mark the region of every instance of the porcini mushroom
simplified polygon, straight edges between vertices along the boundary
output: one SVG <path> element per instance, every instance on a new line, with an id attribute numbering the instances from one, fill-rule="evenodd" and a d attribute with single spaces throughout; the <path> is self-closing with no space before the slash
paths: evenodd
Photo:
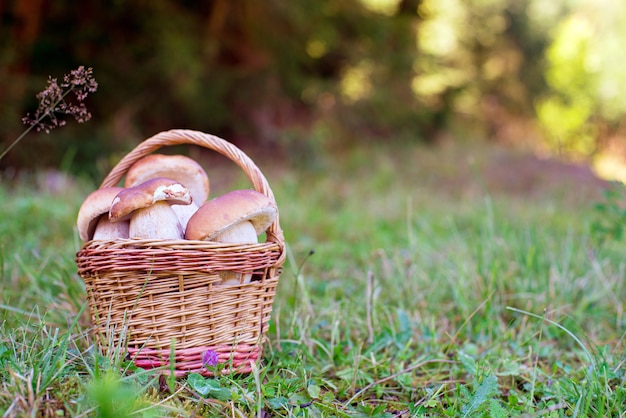
<path id="1" fill-rule="evenodd" d="M 129 228 L 129 238 L 168 239 L 183 239 L 184 231 L 176 215 L 170 206 L 174 204 L 185 205 L 191 204 L 192 198 L 189 190 L 177 181 L 168 178 L 158 177 L 145 182 L 133 187 L 124 189 L 116 195 L 109 211 L 109 221 L 118 222 L 130 219 Z"/>
<path id="2" fill-rule="evenodd" d="M 192 240 L 214 241 L 226 243 L 257 243 L 259 235 L 265 232 L 270 225 L 275 221 L 277 214 L 277 207 L 271 199 L 263 194 L 254 190 L 235 190 L 204 203 L 190 219 L 185 232 L 185 239 Z M 232 272 L 221 272 L 222 284 L 231 284 L 248 283 L 251 279 L 251 274 L 243 274 Z"/>
<path id="3" fill-rule="evenodd" d="M 108 216 L 109 210 L 116 195 L 124 189 L 120 187 L 110 187 L 96 190 L 87 196 L 80 208 L 77 217 L 77 228 L 79 233 L 79 237 L 85 242 L 92 240 L 103 240 L 121 238 L 128 238 L 129 234 L 129 222 L 124 222 L 110 223 Z"/>
<path id="4" fill-rule="evenodd" d="M 176 180 L 186 187 L 190 192 L 193 198 L 193 203 L 189 205 L 172 205 L 172 208 L 176 213 L 184 230 L 189 219 L 198 208 L 208 199 L 210 187 L 208 176 L 203 168 L 194 160 L 183 155 L 174 155 L 152 154 L 142 158 L 133 164 L 129 169 L 126 175 L 124 186 L 128 188 L 136 186 L 150 179 L 160 177 L 164 177 Z"/>

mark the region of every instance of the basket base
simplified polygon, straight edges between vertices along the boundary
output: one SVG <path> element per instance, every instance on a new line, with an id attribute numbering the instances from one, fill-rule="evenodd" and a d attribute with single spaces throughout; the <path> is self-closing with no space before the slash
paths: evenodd
<path id="1" fill-rule="evenodd" d="M 252 372 L 252 365 L 258 361 L 261 353 L 261 347 L 241 344 L 234 347 L 230 345 L 210 346 L 174 350 L 174 364 L 170 363 L 172 353 L 169 349 L 159 350 L 146 348 L 142 349 L 128 348 L 128 355 L 136 366 L 143 369 L 158 369 L 161 374 L 169 375 L 173 372 L 176 377 L 182 377 L 190 373 L 198 373 L 204 376 L 213 376 L 214 372 L 207 368 L 204 362 L 204 357 L 208 350 L 217 354 L 217 361 L 226 366 L 220 370 L 220 374 L 246 374 Z"/>

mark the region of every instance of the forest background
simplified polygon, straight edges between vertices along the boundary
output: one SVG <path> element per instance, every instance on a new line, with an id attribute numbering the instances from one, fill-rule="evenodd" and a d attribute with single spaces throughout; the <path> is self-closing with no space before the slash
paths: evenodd
<path id="1" fill-rule="evenodd" d="M 203 1 L 71 1 L 22 0 L 0 2 L 0 142 L 4 150 L 25 128 L 20 119 L 37 107 L 36 93 L 43 88 L 48 77 L 59 78 L 80 65 L 92 68 L 100 89 L 86 103 L 94 118 L 86 125 L 73 124 L 48 136 L 41 132 L 13 150 L 0 163 L 4 178 L 10 178 L 22 169 L 58 167 L 99 178 L 126 152 L 143 139 L 159 131 L 175 128 L 196 129 L 221 136 L 241 146 L 269 150 L 293 161 L 305 161 L 317 153 L 330 153 L 380 142 L 391 143 L 484 140 L 523 148 L 541 156 L 550 156 L 591 165 L 601 176 L 621 179 L 625 153 L 626 73 L 623 44 L 626 39 L 626 3 L 613 0 L 431 0 Z"/>

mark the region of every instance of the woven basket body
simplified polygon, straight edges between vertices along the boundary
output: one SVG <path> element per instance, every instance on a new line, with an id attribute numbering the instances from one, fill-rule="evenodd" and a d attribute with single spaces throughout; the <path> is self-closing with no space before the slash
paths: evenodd
<path id="1" fill-rule="evenodd" d="M 165 373 L 172 371 L 179 377 L 192 371 L 211 376 L 211 371 L 204 366 L 203 359 L 208 350 L 214 351 L 224 366 L 222 372 L 248 373 L 261 354 L 284 257 L 284 237 L 277 218 L 267 231 L 265 242 L 256 244 L 225 244 L 213 242 L 178 240 L 171 241 L 126 239 L 105 241 L 90 241 L 77 253 L 76 260 L 79 274 L 85 282 L 90 310 L 98 345 L 103 353 L 125 352 L 141 368 L 158 368 Z M 185 144 L 198 145 L 220 153 L 235 162 L 247 175 L 255 189 L 274 200 L 273 194 L 263 174 L 245 154 L 233 145 L 215 136 L 189 130 L 172 130 L 155 135 L 140 144 L 117 164 L 102 183 L 101 188 L 117 185 L 134 162 L 163 146 Z M 221 285 L 219 273 L 225 271 L 252 274 L 252 282 L 238 285 Z"/>

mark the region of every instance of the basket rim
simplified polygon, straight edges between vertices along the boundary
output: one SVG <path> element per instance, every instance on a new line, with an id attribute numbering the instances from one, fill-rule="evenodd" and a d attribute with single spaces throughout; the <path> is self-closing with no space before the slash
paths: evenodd
<path id="1" fill-rule="evenodd" d="M 252 248 L 256 247 L 261 248 L 265 248 L 269 244 L 280 244 L 275 242 L 241 243 L 229 243 L 223 242 L 179 239 L 166 240 L 162 239 L 134 238 L 114 238 L 116 239 L 96 240 L 91 240 L 86 242 L 83 246 L 99 246 L 112 248 L 119 247 L 121 248 L 129 246 L 137 248 L 139 247 L 143 248 L 166 247 L 176 249 L 184 249 L 189 248 L 193 249 L 200 248 L 212 249 L 227 248 Z"/>

